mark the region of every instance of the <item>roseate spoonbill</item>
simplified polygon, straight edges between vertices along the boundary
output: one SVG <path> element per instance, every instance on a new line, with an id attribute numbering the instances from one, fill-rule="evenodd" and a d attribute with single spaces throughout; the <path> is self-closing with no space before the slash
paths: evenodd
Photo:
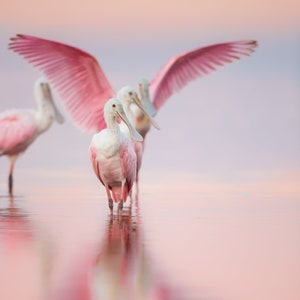
<path id="1" fill-rule="evenodd" d="M 18 156 L 25 151 L 30 144 L 42 133 L 46 131 L 51 125 L 55 119 L 61 124 L 64 120 L 62 116 L 57 109 L 53 100 L 50 88 L 47 82 L 44 78 L 39 78 L 35 84 L 34 90 L 37 103 L 37 110 L 11 110 L 0 113 L 0 155 L 7 155 L 10 160 L 10 167 L 8 180 L 9 192 L 12 196 L 13 190 L 13 174 L 15 162 Z"/>
<path id="2" fill-rule="evenodd" d="M 113 210 L 113 201 L 119 203 L 117 208 L 122 209 L 123 205 L 131 191 L 136 175 L 136 156 L 133 144 L 131 140 L 142 141 L 143 139 L 141 135 L 136 131 L 128 119 L 123 109 L 122 104 L 118 99 L 112 98 L 105 103 L 104 110 L 104 117 L 107 127 L 93 136 L 89 149 L 91 162 L 95 173 L 98 178 L 105 187 L 107 195 L 110 210 Z M 118 120 L 121 120 L 125 123 L 129 130 L 131 139 L 124 133 L 120 129 L 118 122 Z"/>
<path id="3" fill-rule="evenodd" d="M 20 34 L 12 38 L 8 48 L 17 53 L 34 66 L 46 75 L 50 83 L 57 91 L 74 121 L 80 128 L 88 132 L 97 132 L 106 126 L 101 114 L 105 102 L 116 94 L 101 67 L 97 61 L 92 55 L 77 48 L 53 41 L 27 35 Z M 199 48 L 174 56 L 161 68 L 157 74 L 149 84 L 149 96 L 156 110 L 158 110 L 175 91 L 179 91 L 190 81 L 207 74 L 221 66 L 239 59 L 252 53 L 257 45 L 257 41 L 252 40 L 237 41 L 217 44 Z M 149 112 L 151 115 L 151 108 Z"/>
<path id="4" fill-rule="evenodd" d="M 131 123 L 131 124 L 135 124 L 135 117 L 133 112 L 130 106 L 135 105 L 142 112 L 149 122 L 149 127 L 151 124 L 158 129 L 160 128 L 148 113 L 143 106 L 140 101 L 137 94 L 133 88 L 129 86 L 126 86 L 118 91 L 117 97 L 121 102 L 123 106 L 126 115 Z M 135 152 L 137 157 L 137 161 L 136 178 L 135 182 L 138 183 L 138 175 L 141 165 L 142 161 L 143 149 L 143 143 L 135 141 L 133 141 Z M 120 125 L 122 131 L 128 135 L 130 134 L 127 127 L 123 122 Z"/>

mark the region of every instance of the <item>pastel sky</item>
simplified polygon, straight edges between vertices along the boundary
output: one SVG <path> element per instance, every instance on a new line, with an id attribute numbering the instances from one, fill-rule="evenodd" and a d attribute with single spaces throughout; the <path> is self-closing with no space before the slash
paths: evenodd
<path id="1" fill-rule="evenodd" d="M 263 291 L 266 283 L 272 283 L 268 289 L 277 295 L 261 299 L 297 299 L 299 271 L 299 248 L 300 108 L 300 0 L 155 0 L 151 1 L 125 0 L 66 0 L 36 1 L 0 0 L 0 111 L 12 108 L 34 108 L 33 83 L 41 74 L 14 53 L 7 49 L 8 39 L 18 33 L 30 34 L 66 43 L 84 49 L 97 58 L 115 89 L 129 84 L 135 87 L 141 78 L 153 78 L 161 66 L 172 56 L 193 48 L 221 42 L 245 39 L 258 39 L 259 46 L 253 55 L 227 66 L 208 76 L 191 83 L 168 101 L 155 118 L 162 130 L 152 129 L 147 138 L 141 174 L 141 190 L 143 194 L 143 223 L 151 229 L 146 232 L 150 249 L 166 259 L 158 261 L 170 274 L 196 285 L 207 282 L 221 285 L 221 292 L 231 289 L 240 296 L 249 290 L 248 300 L 257 292 L 250 283 L 255 282 Z M 94 212 L 96 221 L 105 220 L 101 215 L 98 220 L 98 207 L 91 205 L 91 201 L 104 204 L 100 214 L 106 214 L 105 193 L 92 171 L 88 155 L 88 147 L 92 137 L 76 129 L 56 95 L 55 99 L 66 118 L 64 125 L 55 124 L 35 142 L 17 162 L 15 178 L 18 195 L 30 195 L 20 199 L 20 203 L 35 203 L 37 208 L 28 217 L 39 218 L 53 226 L 53 232 L 63 237 L 67 230 L 78 237 L 72 218 L 64 218 L 64 213 L 82 218 L 86 209 Z M 9 166 L 7 158 L 0 157 L 0 195 L 6 194 L 6 178 Z M 204 271 L 199 274 L 194 266 L 195 257 Z M 183 264 L 192 268 L 195 273 L 181 272 Z M 194 246 L 186 256 L 186 244 Z M 61 199 L 65 199 L 66 209 L 61 209 Z M 178 252 L 183 263 L 178 265 Z M 87 229 L 91 235 L 90 228 L 82 226 L 81 230 Z M 170 255 L 169 248 L 177 250 Z M 193 239 L 198 233 L 198 243 Z M 242 299 L 238 296 L 227 299 Z M 250 254 L 241 259 L 243 253 Z M 61 223 L 55 222 L 59 216 Z"/>
<path id="2" fill-rule="evenodd" d="M 131 29 L 134 33 L 148 32 L 147 34 L 170 32 L 174 34 L 179 34 L 174 29 L 188 30 L 211 29 L 218 31 L 225 28 L 235 28 L 240 31 L 252 29 L 261 30 L 262 28 L 270 30 L 289 30 L 293 27 L 296 29 L 299 24 L 299 2 L 295 0 L 262 1 L 258 0 L 249 1 L 227 0 L 223 1 L 209 0 L 200 1 L 194 0 L 177 0 L 175 6 L 174 1 L 169 0 L 159 1 L 155 0 L 149 2 L 134 0 L 123 1 L 119 0 L 105 1 L 89 0 L 85 1 L 71 0 L 64 1 L 62 5 L 61 1 L 43 1 L 31 0 L 24 2 L 14 0 L 2 2 L 1 7 L 1 23 L 14 27 L 22 26 L 26 30 L 55 32 L 72 31 L 83 32 L 87 30 L 94 32 L 99 30 L 108 34 L 112 32 L 123 32 Z"/>
<path id="3" fill-rule="evenodd" d="M 143 170 L 179 170 L 183 172 L 224 172 L 228 175 L 233 170 L 242 171 L 299 169 L 300 131 L 300 89 L 299 85 L 300 21 L 300 4 L 297 0 L 277 1 L 240 1 L 236 0 L 218 1 L 207 0 L 203 1 L 192 0 L 166 1 L 64 1 L 11 1 L 1 2 L 0 17 L 0 87 L 2 95 L 0 111 L 15 107 L 34 107 L 33 83 L 40 74 L 15 54 L 7 50 L 8 39 L 18 33 L 31 34 L 71 44 L 92 53 L 98 59 L 115 89 L 128 84 L 135 86 L 141 78 L 151 79 L 167 59 L 176 54 L 202 45 L 240 39 L 257 39 L 260 45 L 252 56 L 227 66 L 211 75 L 191 83 L 181 92 L 172 97 L 156 117 L 162 130 L 158 132 L 154 128 L 148 136 Z M 18 161 L 19 168 L 61 168 L 66 169 L 82 167 L 90 169 L 87 150 L 91 137 L 76 129 L 59 103 L 68 121 L 62 126 L 56 124 L 35 142 L 23 158 Z M 7 168 L 7 160 L 0 159 L 1 170 Z"/>

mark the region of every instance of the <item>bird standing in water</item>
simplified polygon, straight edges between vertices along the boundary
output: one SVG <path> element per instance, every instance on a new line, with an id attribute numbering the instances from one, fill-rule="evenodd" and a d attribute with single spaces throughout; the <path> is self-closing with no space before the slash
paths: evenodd
<path id="1" fill-rule="evenodd" d="M 10 167 L 8 181 L 9 194 L 13 195 L 13 173 L 16 159 L 20 154 L 24 152 L 27 148 L 39 135 L 48 130 L 55 119 L 58 123 L 62 123 L 65 120 L 57 109 L 53 100 L 49 85 L 44 78 L 40 78 L 36 81 L 34 91 L 37 104 L 37 110 L 31 110 L 27 109 L 21 110 L 11 110 L 5 111 L 0 114 L 0 155 L 7 155 L 10 160 Z"/>
<path id="2" fill-rule="evenodd" d="M 158 125 L 152 118 L 145 109 L 141 103 L 140 99 L 139 99 L 137 94 L 133 88 L 129 86 L 125 86 L 118 92 L 117 97 L 121 102 L 123 106 L 126 115 L 131 123 L 131 124 L 135 124 L 135 117 L 132 108 L 133 105 L 139 108 L 140 111 L 142 112 L 149 122 L 149 126 L 153 125 L 156 129 L 160 129 Z M 140 168 L 141 168 L 143 152 L 143 142 L 133 141 L 134 148 L 137 158 L 136 178 L 135 180 L 137 191 L 138 193 L 138 182 L 139 176 L 138 176 Z M 125 132 L 128 136 L 130 133 L 127 127 L 124 123 L 120 123 L 121 131 Z"/>
<path id="3" fill-rule="evenodd" d="M 92 133 L 98 132 L 106 127 L 103 112 L 104 105 L 108 99 L 115 97 L 116 93 L 97 60 L 90 54 L 80 49 L 61 43 L 32 36 L 20 34 L 10 39 L 9 48 L 21 56 L 32 65 L 45 74 L 51 84 L 57 91 L 74 121 L 82 130 Z M 148 115 L 154 116 L 172 94 L 179 91 L 191 81 L 216 70 L 221 66 L 239 59 L 252 53 L 257 45 L 253 39 L 215 44 L 194 49 L 171 57 L 150 82 L 141 81 L 139 85 L 140 97 L 148 116 L 137 105 L 133 110 L 136 128 L 144 138 L 150 128 L 151 120 Z"/>
<path id="4" fill-rule="evenodd" d="M 123 208 L 123 204 L 131 192 L 132 187 L 136 177 L 137 160 L 132 140 L 141 142 L 143 139 L 140 135 L 134 128 L 128 119 L 123 109 L 121 102 L 117 98 L 112 98 L 104 105 L 104 118 L 108 128 L 102 130 L 93 136 L 89 149 L 91 162 L 95 173 L 98 178 L 105 187 L 109 205 L 112 212 L 114 202 L 118 203 L 119 210 Z M 130 137 L 125 133 L 120 130 L 119 121 L 120 119 L 128 128 Z"/>

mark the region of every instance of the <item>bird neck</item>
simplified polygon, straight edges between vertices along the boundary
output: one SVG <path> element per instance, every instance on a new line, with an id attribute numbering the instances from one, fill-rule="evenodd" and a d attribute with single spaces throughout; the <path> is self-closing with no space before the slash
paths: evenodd
<path id="1" fill-rule="evenodd" d="M 119 124 L 116 121 L 115 117 L 114 116 L 110 116 L 106 118 L 104 119 L 106 119 L 107 129 L 112 132 L 115 136 L 119 136 L 120 132 Z"/>
<path id="2" fill-rule="evenodd" d="M 49 102 L 45 100 L 38 103 L 38 108 L 36 114 L 36 120 L 38 127 L 39 134 L 47 130 L 51 125 L 54 119 L 54 114 L 55 116 L 54 110 L 52 106 Z"/>
<path id="3" fill-rule="evenodd" d="M 131 124 L 134 124 L 134 118 L 135 120 L 133 112 L 131 108 L 131 104 L 126 102 L 126 103 L 123 104 L 123 107 L 126 115 Z"/>

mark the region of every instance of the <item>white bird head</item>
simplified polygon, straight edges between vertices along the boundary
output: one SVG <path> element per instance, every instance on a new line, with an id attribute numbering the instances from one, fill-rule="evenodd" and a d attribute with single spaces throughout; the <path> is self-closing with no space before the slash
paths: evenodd
<path id="1" fill-rule="evenodd" d="M 139 83 L 139 97 L 143 106 L 148 113 L 150 115 L 153 117 L 156 115 L 157 111 L 153 105 L 150 99 L 149 92 L 149 86 L 150 84 L 148 80 L 144 79 L 142 79 Z"/>
<path id="2" fill-rule="evenodd" d="M 109 123 L 109 118 L 114 117 L 112 118 L 116 119 L 120 118 L 128 128 L 129 130 L 130 135 L 133 140 L 139 141 L 143 141 L 143 137 L 137 132 L 128 119 L 124 111 L 121 101 L 116 98 L 110 98 L 106 103 L 104 107 L 104 117 L 106 121 L 106 123 Z"/>
<path id="3" fill-rule="evenodd" d="M 43 106 L 45 102 L 46 103 L 49 104 L 53 108 L 54 116 L 58 123 L 62 123 L 64 122 L 64 118 L 60 112 L 58 110 L 53 99 L 50 87 L 47 81 L 44 77 L 40 77 L 36 82 L 35 84 L 34 91 L 36 99 L 39 105 Z"/>
<path id="4" fill-rule="evenodd" d="M 133 88 L 129 86 L 125 86 L 118 91 L 117 97 L 122 103 L 124 107 L 128 106 L 128 107 L 132 104 L 134 104 L 139 107 L 139 108 L 150 120 L 152 124 L 156 129 L 160 129 L 159 125 L 156 122 L 144 107 L 139 98 L 137 94 Z"/>

